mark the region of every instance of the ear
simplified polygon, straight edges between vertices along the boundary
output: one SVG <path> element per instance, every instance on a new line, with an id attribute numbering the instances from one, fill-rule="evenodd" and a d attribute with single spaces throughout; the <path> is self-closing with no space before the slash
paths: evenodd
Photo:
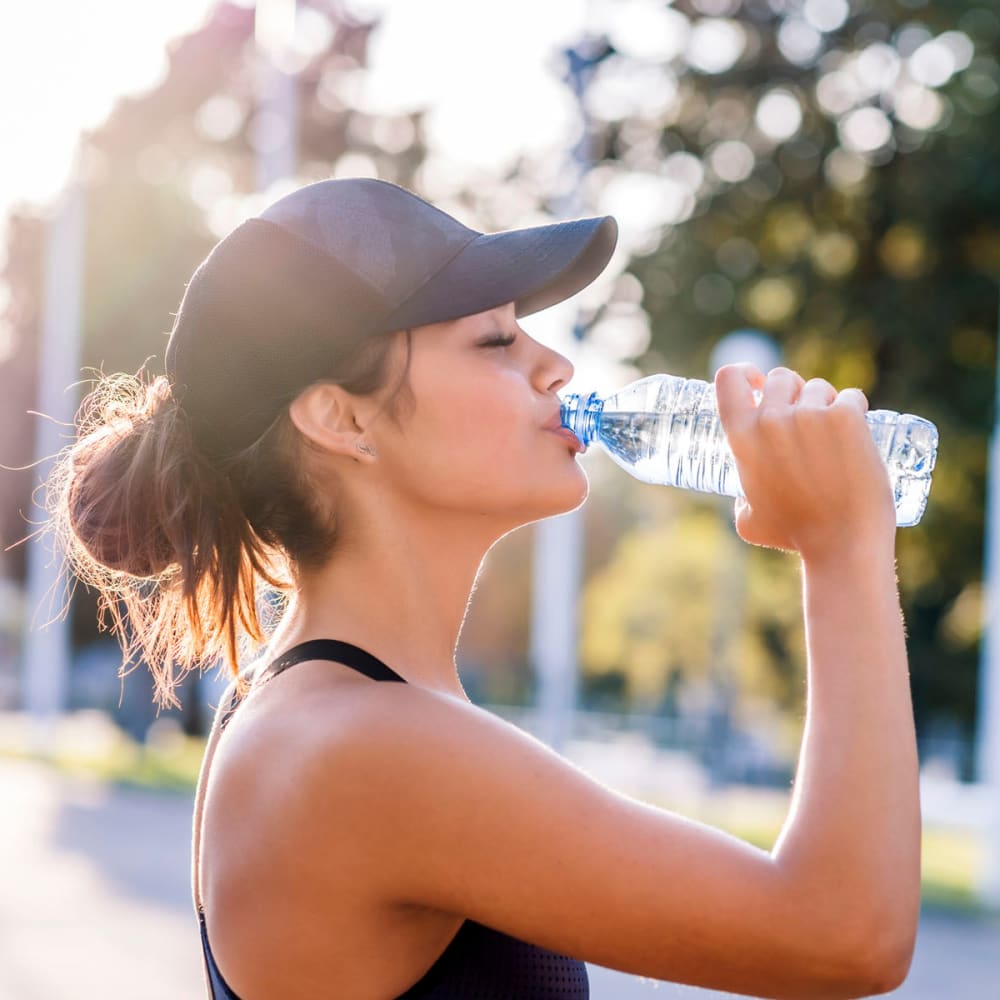
<path id="1" fill-rule="evenodd" d="M 292 420 L 301 433 L 323 450 L 333 454 L 344 455 L 356 460 L 371 461 L 371 457 L 356 447 L 362 442 L 369 412 L 373 408 L 370 402 L 348 392 L 341 387 L 331 383 L 316 383 L 305 388 L 290 404 L 289 413 Z"/>

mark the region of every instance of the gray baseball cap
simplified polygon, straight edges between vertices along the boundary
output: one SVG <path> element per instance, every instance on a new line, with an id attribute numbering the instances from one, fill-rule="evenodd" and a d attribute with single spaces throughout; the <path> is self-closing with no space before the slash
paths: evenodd
<path id="1" fill-rule="evenodd" d="M 303 388 L 320 377 L 336 377 L 337 367 L 368 336 L 464 317 L 514 301 L 517 317 L 529 315 L 570 297 L 591 282 L 606 266 L 617 241 L 617 224 L 611 215 L 486 234 L 469 228 L 405 188 L 376 178 L 328 179 L 299 188 L 242 223 L 216 245 L 198 267 L 186 287 L 164 354 L 172 393 L 189 416 L 198 447 L 211 458 L 227 457 L 254 442 Z"/>

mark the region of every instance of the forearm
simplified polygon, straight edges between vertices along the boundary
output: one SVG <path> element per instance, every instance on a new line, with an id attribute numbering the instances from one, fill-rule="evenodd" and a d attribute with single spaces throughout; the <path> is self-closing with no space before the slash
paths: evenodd
<path id="1" fill-rule="evenodd" d="M 818 561 L 803 560 L 804 604 L 808 658 L 808 689 L 805 731 L 789 816 L 772 853 L 782 870 L 809 894 L 810 911 L 831 916 L 850 941 L 869 941 L 872 948 L 903 949 L 915 931 L 919 911 L 920 819 L 918 764 L 903 626 L 891 548 L 885 546 Z"/>

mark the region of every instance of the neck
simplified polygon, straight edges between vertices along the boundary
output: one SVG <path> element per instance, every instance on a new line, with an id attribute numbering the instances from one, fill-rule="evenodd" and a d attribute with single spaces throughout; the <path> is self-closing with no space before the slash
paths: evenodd
<path id="1" fill-rule="evenodd" d="M 487 551 L 505 531 L 489 530 L 473 519 L 464 521 L 452 511 L 433 519 L 383 518 L 339 541 L 336 553 L 321 570 L 300 575 L 296 593 L 269 645 L 269 657 L 305 639 L 325 637 L 351 642 L 379 658 L 409 682 L 467 700 L 457 669 L 455 653 L 473 587 Z"/>

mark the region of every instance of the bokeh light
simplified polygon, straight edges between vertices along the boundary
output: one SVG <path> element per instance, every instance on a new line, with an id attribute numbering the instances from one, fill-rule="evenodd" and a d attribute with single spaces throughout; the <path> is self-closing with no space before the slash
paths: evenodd
<path id="1" fill-rule="evenodd" d="M 803 7 L 803 14 L 806 20 L 818 31 L 827 33 L 835 31 L 841 27 L 847 19 L 850 9 L 847 0 L 805 0 Z"/>
<path id="2" fill-rule="evenodd" d="M 724 72 L 734 66 L 743 54 L 747 43 L 747 33 L 745 28 L 740 22 L 725 18 L 706 18 L 695 23 L 688 40 L 686 56 L 688 64 L 694 69 L 707 74 L 716 74 Z"/>
<path id="3" fill-rule="evenodd" d="M 796 95 L 786 88 L 779 87 L 769 91 L 762 96 L 756 109 L 755 120 L 759 130 L 775 141 L 784 141 L 793 137 L 798 132 L 803 120 L 802 108 Z"/>

